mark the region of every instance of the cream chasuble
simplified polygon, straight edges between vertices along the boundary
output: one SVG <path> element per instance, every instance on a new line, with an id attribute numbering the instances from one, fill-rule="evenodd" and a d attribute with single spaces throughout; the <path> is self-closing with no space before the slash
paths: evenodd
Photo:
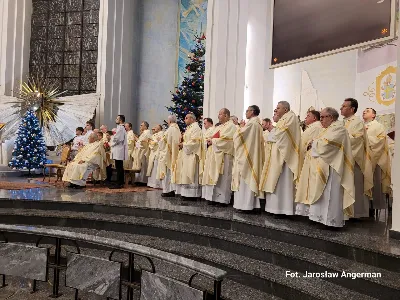
<path id="1" fill-rule="evenodd" d="M 90 143 L 83 147 L 78 153 L 72 162 L 69 163 L 66 168 L 63 175 L 63 181 L 71 182 L 72 181 L 86 179 L 84 176 L 87 172 L 88 168 L 100 168 L 101 172 L 105 172 L 106 168 L 106 154 L 104 149 L 103 142 L 96 142 Z M 79 164 L 80 161 L 84 161 L 85 163 Z"/>
<path id="2" fill-rule="evenodd" d="M 149 130 L 144 130 L 135 144 L 135 147 L 132 154 L 133 162 L 133 164 L 132 169 L 141 170 L 141 168 L 145 158 L 146 160 L 149 155 L 149 142 L 151 138 L 151 131 Z"/>
<path id="3" fill-rule="evenodd" d="M 124 161 L 124 169 L 130 169 L 132 168 L 133 160 L 132 156 L 135 148 L 135 135 L 133 131 L 134 130 L 130 130 L 128 131 L 127 132 L 127 136 L 128 154 L 128 159 Z"/>
<path id="4" fill-rule="evenodd" d="M 161 131 L 152 135 L 150 140 L 149 143 L 149 148 L 150 152 L 148 161 L 147 172 L 146 176 L 151 176 L 153 169 L 153 168 L 155 161 L 158 161 L 159 153 L 159 143 L 162 138 L 163 138 L 164 133 L 165 132 Z M 157 172 L 156 168 L 155 170 L 154 169 L 155 173 Z"/>
<path id="5" fill-rule="evenodd" d="M 336 121 L 327 128 L 322 130 L 319 136 L 314 140 L 312 149 L 307 152 L 307 156 L 303 166 L 296 195 L 296 202 L 311 205 L 310 210 L 310 219 L 311 215 L 312 206 L 321 201 L 327 200 L 326 206 L 331 207 L 340 207 L 340 216 L 336 215 L 337 218 L 343 221 L 343 212 L 349 217 L 353 215 L 353 205 L 355 201 L 354 174 L 354 160 L 352 154 L 352 148 L 348 134 L 341 122 Z M 333 189 L 328 196 L 322 194 L 333 186 L 327 184 L 337 175 L 340 182 L 341 190 Z M 330 203 L 334 200 L 328 198 L 339 199 L 342 203 Z M 328 225 L 335 226 L 333 220 L 328 220 Z M 322 220 L 324 216 L 317 217 Z M 343 224 L 335 224 L 339 226 L 343 226 Z"/>
<path id="6" fill-rule="evenodd" d="M 173 177 L 175 177 L 175 183 L 184 185 L 197 184 L 200 182 L 203 174 L 203 170 L 204 164 L 203 160 L 204 156 L 203 151 L 203 136 L 202 131 L 197 122 L 195 122 L 188 126 L 183 136 L 183 147 L 178 156 L 176 167 L 174 171 Z"/>
<path id="7" fill-rule="evenodd" d="M 381 209 L 386 208 L 386 200 L 384 194 L 390 194 L 391 180 L 391 164 L 386 132 L 384 126 L 374 119 L 373 121 L 366 123 L 365 126 L 367 133 L 374 177 L 373 200 L 373 209 Z"/>
<path id="8" fill-rule="evenodd" d="M 159 153 L 157 173 L 157 179 L 162 180 L 166 177 L 168 170 L 170 174 L 175 167 L 177 160 L 179 149 L 179 144 L 181 136 L 180 130 L 177 124 L 173 122 L 165 132 L 162 137 L 159 143 Z"/>
<path id="9" fill-rule="evenodd" d="M 371 157 L 369 152 L 368 139 L 364 125 L 364 124 L 359 117 L 353 115 L 352 117 L 344 119 L 344 125 L 348 132 L 350 139 L 352 150 L 353 157 L 356 165 L 358 165 L 361 171 L 364 176 L 364 194 L 370 197 L 371 195 L 371 190 L 373 186 L 373 177 Z M 361 195 L 356 195 L 356 200 L 362 197 Z M 357 182 L 354 183 L 357 184 Z"/>
<path id="10" fill-rule="evenodd" d="M 208 147 L 204 170 L 203 179 L 203 185 L 216 185 L 221 174 L 223 174 L 224 164 L 224 157 L 226 153 L 233 158 L 234 152 L 233 137 L 237 129 L 233 122 L 231 120 L 217 127 L 215 133 L 219 132 L 219 138 L 212 138 L 212 144 Z"/>
<path id="11" fill-rule="evenodd" d="M 260 183 L 260 190 L 269 193 L 274 193 L 277 184 L 284 164 L 285 163 L 293 174 L 293 182 L 297 182 L 299 175 L 300 153 L 301 131 L 298 119 L 294 112 L 289 111 L 279 120 L 275 127 L 268 136 L 270 146 L 267 151 L 262 172 L 262 179 Z"/>
<path id="12" fill-rule="evenodd" d="M 232 178 L 232 191 L 238 192 L 243 185 L 247 186 L 248 190 L 252 192 L 252 197 L 257 197 L 261 196 L 259 188 L 261 174 L 264 155 L 264 144 L 262 127 L 257 117 L 253 117 L 246 123 L 244 127 L 239 128 L 235 133 L 233 138 L 234 142 L 234 162 Z M 237 193 L 235 193 L 235 202 L 234 207 L 238 209 L 246 209 L 240 202 L 244 199 L 237 198 Z M 249 205 L 249 209 L 253 209 L 256 205 L 259 209 L 259 203 L 254 205 Z"/>
<path id="13" fill-rule="evenodd" d="M 319 120 L 307 126 L 306 130 L 303 133 L 301 137 L 300 154 L 300 175 L 303 172 L 311 172 L 310 166 L 310 158 L 311 160 L 310 150 L 307 150 L 309 143 L 319 136 L 319 135 L 323 129 Z M 301 203 L 297 203 L 296 208 L 296 214 L 301 215 L 308 216 L 309 209 L 308 205 Z M 299 181 L 297 189 L 302 189 L 299 187 L 302 183 Z M 296 197 L 296 203 L 297 201 L 297 195 Z"/>

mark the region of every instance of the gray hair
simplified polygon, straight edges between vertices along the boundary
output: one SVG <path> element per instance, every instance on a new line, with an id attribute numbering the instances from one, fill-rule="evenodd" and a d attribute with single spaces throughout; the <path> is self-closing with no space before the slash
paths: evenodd
<path id="1" fill-rule="evenodd" d="M 177 119 L 175 115 L 169 115 L 168 117 L 168 121 L 171 123 L 176 123 L 177 121 Z"/>
<path id="2" fill-rule="evenodd" d="M 334 108 L 330 107 L 327 107 L 322 110 L 326 111 L 329 115 L 331 115 L 334 121 L 337 121 L 339 117 L 339 115 L 338 111 Z"/>
<path id="3" fill-rule="evenodd" d="M 234 120 L 238 121 L 238 117 L 234 115 L 233 114 L 230 118 L 232 119 L 230 120 Z"/>
<path id="4" fill-rule="evenodd" d="M 88 140 L 91 139 L 93 139 L 95 141 L 99 140 L 98 139 L 97 133 L 93 132 L 89 135 Z"/>
<path id="5" fill-rule="evenodd" d="M 291 110 L 289 102 L 285 101 L 279 101 L 278 104 L 280 104 L 289 111 Z"/>
<path id="6" fill-rule="evenodd" d="M 226 114 L 229 118 L 230 116 L 230 110 L 226 108 L 222 108 L 221 110 L 222 110 L 224 114 Z"/>
<path id="7" fill-rule="evenodd" d="M 186 115 L 189 116 L 195 121 L 197 120 L 194 114 L 190 113 Z"/>
<path id="8" fill-rule="evenodd" d="M 147 129 L 149 128 L 149 123 L 146 121 L 141 122 L 144 124 Z"/>

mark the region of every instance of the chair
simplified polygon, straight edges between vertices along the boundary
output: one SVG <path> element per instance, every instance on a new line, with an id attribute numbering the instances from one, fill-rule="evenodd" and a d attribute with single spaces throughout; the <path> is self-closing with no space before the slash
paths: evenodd
<path id="1" fill-rule="evenodd" d="M 49 173 L 48 178 L 49 176 L 49 183 L 51 179 L 51 172 L 52 168 L 56 168 L 57 169 L 56 174 L 57 178 L 55 182 L 58 182 L 58 180 L 62 180 L 62 170 L 64 170 L 65 169 L 68 162 L 71 149 L 70 147 L 64 147 L 61 153 L 61 160 L 60 164 L 46 164 L 44 165 L 43 174 L 44 176 L 43 181 L 45 181 L 46 177 L 46 168 L 49 168 Z"/>

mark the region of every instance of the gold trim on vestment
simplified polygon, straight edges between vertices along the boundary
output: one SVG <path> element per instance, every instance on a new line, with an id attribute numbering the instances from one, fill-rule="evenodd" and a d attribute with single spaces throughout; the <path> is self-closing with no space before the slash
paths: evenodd
<path id="1" fill-rule="evenodd" d="M 327 183 L 327 179 L 325 175 L 320 167 L 318 163 L 317 164 L 317 172 L 320 178 L 324 185 L 328 184 Z"/>
<path id="2" fill-rule="evenodd" d="M 296 152 L 298 154 L 299 154 L 299 150 L 298 146 L 295 141 L 291 132 L 287 126 L 284 130 L 285 131 L 286 131 L 288 135 L 291 142 L 292 146 Z"/>
<path id="3" fill-rule="evenodd" d="M 337 142 L 328 140 L 329 139 L 324 138 L 325 141 L 329 144 L 334 146 L 338 148 L 342 151 L 343 151 L 344 159 L 345 164 L 347 165 L 353 174 L 354 174 L 354 167 L 351 163 L 351 162 L 344 152 L 343 150 L 344 148 L 342 144 Z"/>
<path id="4" fill-rule="evenodd" d="M 242 134 L 243 133 L 239 131 L 238 134 L 240 138 L 243 145 L 247 161 L 251 169 L 252 174 L 253 178 L 257 184 L 258 183 L 259 183 L 257 176 L 254 170 L 253 163 L 250 157 L 250 155 L 245 142 L 244 138 Z"/>

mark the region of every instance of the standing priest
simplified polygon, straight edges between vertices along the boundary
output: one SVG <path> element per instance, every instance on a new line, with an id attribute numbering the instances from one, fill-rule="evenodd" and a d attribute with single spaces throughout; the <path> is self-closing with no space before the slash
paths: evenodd
<path id="1" fill-rule="evenodd" d="M 232 191 L 231 190 L 232 172 L 234 153 L 233 137 L 237 129 L 236 125 L 230 120 L 230 111 L 224 108 L 219 111 L 218 119 L 221 124 L 217 127 L 213 136 L 207 139 L 207 143 L 208 147 L 203 176 L 202 181 L 203 186 L 202 191 L 202 197 L 209 201 L 226 205 L 230 203 Z"/>
<path id="2" fill-rule="evenodd" d="M 355 218 L 365 217 L 369 217 L 369 199 L 373 185 L 373 178 L 371 157 L 369 152 L 368 139 L 364 125 L 364 124 L 359 117 L 355 116 L 358 108 L 358 101 L 352 98 L 346 98 L 341 107 L 341 114 L 344 118 L 344 125 L 348 132 L 351 141 L 352 151 L 355 162 L 354 172 L 355 192 L 354 215 Z"/>
<path id="3" fill-rule="evenodd" d="M 260 190 L 266 193 L 266 205 L 265 210 L 270 213 L 278 214 L 293 215 L 295 212 L 295 184 L 299 177 L 301 130 L 298 117 L 294 112 L 290 110 L 290 104 L 285 101 L 280 101 L 275 109 L 273 119 L 277 122 L 276 126 L 269 134 L 267 138 L 267 142 L 270 146 L 269 152 L 266 156 L 262 174 L 262 179 L 260 183 Z"/>
<path id="4" fill-rule="evenodd" d="M 344 227 L 344 214 L 348 217 L 352 216 L 353 212 L 354 194 L 354 160 L 352 156 L 352 148 L 348 133 L 342 123 L 338 121 L 339 113 L 333 108 L 327 107 L 320 112 L 321 123 L 323 128 L 318 137 L 308 145 L 311 157 L 309 162 L 310 169 L 303 168 L 301 174 L 296 197 L 296 202 L 310 205 L 309 214 L 310 220 L 334 227 Z"/>
<path id="5" fill-rule="evenodd" d="M 390 192 L 391 180 L 391 171 L 389 150 L 388 145 L 386 131 L 382 124 L 375 120 L 376 112 L 373 108 L 366 108 L 363 113 L 363 117 L 368 138 L 370 152 L 371 156 L 374 182 L 372 197 L 372 208 L 378 210 L 387 208 L 386 197 Z"/>
<path id="6" fill-rule="evenodd" d="M 133 161 L 132 169 L 140 170 L 140 173 L 136 174 L 136 182 L 143 185 L 147 185 L 147 166 L 149 154 L 149 142 L 151 138 L 151 132 L 149 129 L 149 125 L 147 121 L 143 121 L 140 126 L 140 130 L 141 134 L 135 144 L 135 148 L 132 155 Z"/>
<path id="7" fill-rule="evenodd" d="M 177 124 L 176 115 L 170 115 L 167 120 L 168 128 L 163 135 L 159 143 L 159 155 L 157 171 L 157 179 L 162 181 L 161 182 L 163 190 L 162 197 L 174 197 L 175 193 L 175 185 L 171 182 L 172 176 L 172 171 L 176 168 L 176 164 L 179 150 L 179 146 L 181 135 L 180 129 Z"/>
<path id="8" fill-rule="evenodd" d="M 176 168 L 173 175 L 175 180 L 173 182 L 177 184 L 176 190 L 179 189 L 181 197 L 194 198 L 201 197 L 201 188 L 200 184 L 203 173 L 204 162 L 203 159 L 203 136 L 202 131 L 194 115 L 192 114 L 187 114 L 185 118 L 186 130 L 183 136 L 183 142 L 180 144 L 181 152 L 177 160 Z"/>
<path id="9" fill-rule="evenodd" d="M 111 145 L 111 159 L 114 159 L 115 163 L 115 166 L 117 174 L 117 182 L 115 186 L 110 187 L 110 189 L 118 189 L 124 186 L 125 180 L 124 167 L 123 162 L 128 159 L 128 147 L 127 136 L 124 125 L 125 121 L 125 115 L 118 115 L 116 119 L 117 128 L 115 133 L 112 138 Z"/>
<path id="10" fill-rule="evenodd" d="M 161 125 L 157 125 L 152 129 L 154 129 L 154 133 L 151 138 L 149 143 L 149 147 L 150 151 L 147 169 L 148 182 L 148 186 L 154 188 L 161 188 L 161 184 L 160 180 L 157 180 L 158 156 L 159 158 L 159 143 L 162 138 L 164 133 Z"/>
<path id="11" fill-rule="evenodd" d="M 243 211 L 249 211 L 260 208 L 260 203 L 259 198 L 261 195 L 259 189 L 260 180 L 262 168 L 264 152 L 263 143 L 263 132 L 259 117 L 260 111 L 259 106 L 253 105 L 246 110 L 246 118 L 249 120 L 245 125 L 243 121 L 240 127 L 233 136 L 235 153 L 233 170 L 232 175 L 232 191 L 234 191 L 234 208 Z"/>
<path id="12" fill-rule="evenodd" d="M 311 167 L 311 162 L 312 158 L 310 149 L 308 146 L 312 141 L 318 137 L 323 128 L 320 121 L 320 112 L 314 110 L 310 110 L 307 114 L 304 124 L 305 124 L 306 128 L 301 137 L 300 154 L 300 164 L 299 168 L 300 172 L 309 173 L 313 171 Z M 309 212 L 309 205 L 302 203 L 304 202 L 308 202 L 307 198 L 310 193 L 311 186 L 309 185 L 308 181 L 304 182 L 300 180 L 307 180 L 307 176 L 300 176 L 296 197 L 296 203 L 300 199 L 305 200 L 296 204 L 296 214 L 299 215 L 308 216 Z M 300 191 L 303 194 L 299 194 Z"/>

